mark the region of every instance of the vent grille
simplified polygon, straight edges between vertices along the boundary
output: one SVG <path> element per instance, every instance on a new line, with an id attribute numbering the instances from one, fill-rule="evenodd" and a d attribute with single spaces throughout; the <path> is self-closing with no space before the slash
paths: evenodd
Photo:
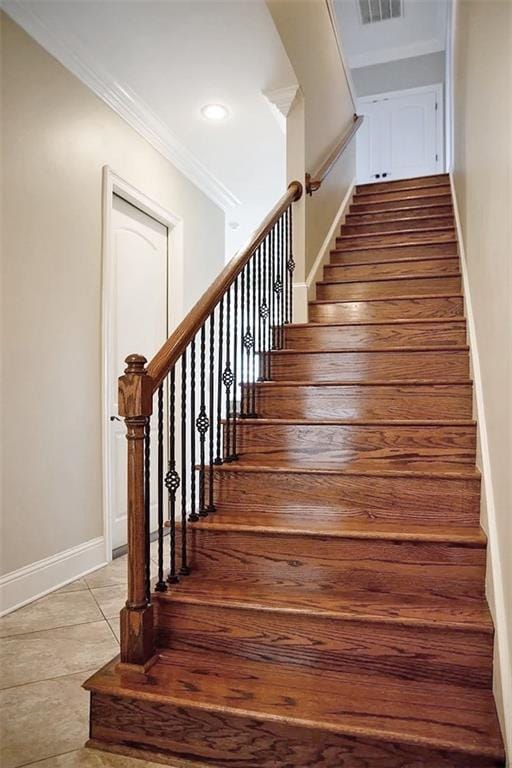
<path id="1" fill-rule="evenodd" d="M 392 19 L 403 17 L 403 9 L 402 0 L 357 0 L 362 24 L 364 25 Z"/>

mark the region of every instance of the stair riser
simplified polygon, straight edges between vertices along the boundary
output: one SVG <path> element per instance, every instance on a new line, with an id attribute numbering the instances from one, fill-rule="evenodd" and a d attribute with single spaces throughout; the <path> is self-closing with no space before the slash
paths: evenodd
<path id="1" fill-rule="evenodd" d="M 290 387 L 274 385 L 258 387 L 256 391 L 256 411 L 261 418 L 296 418 L 325 419 L 329 418 L 350 419 L 464 419 L 472 417 L 472 385 L 403 386 L 302 386 Z"/>
<path id="2" fill-rule="evenodd" d="M 403 319 L 449 318 L 464 316 L 464 308 L 462 296 L 423 298 L 419 299 L 393 299 L 371 302 L 356 302 L 317 304 L 309 304 L 309 318 L 311 322 L 350 322 L 381 321 Z"/>
<path id="3" fill-rule="evenodd" d="M 418 189 L 423 189 L 426 187 L 431 187 L 446 186 L 449 182 L 449 178 L 446 174 L 442 174 L 409 179 L 387 181 L 357 185 L 356 188 L 356 194 L 361 194 L 368 193 L 370 194 L 388 191 Z"/>
<path id="4" fill-rule="evenodd" d="M 380 222 L 386 222 L 398 219 L 409 219 L 414 222 L 419 219 L 440 216 L 453 215 L 453 207 L 450 205 L 441 205 L 437 206 L 433 205 L 425 209 L 421 207 L 416 211 L 412 209 L 390 213 L 386 211 L 379 213 L 356 214 L 352 213 L 347 214 L 345 221 L 348 224 L 358 224 Z"/>
<path id="5" fill-rule="evenodd" d="M 401 296 L 444 295 L 451 295 L 461 292 L 461 277 L 419 277 L 410 279 L 405 278 L 396 280 L 390 279 L 375 281 L 348 283 L 331 283 L 317 284 L 317 300 L 349 300 L 362 301 L 368 299 Z"/>
<path id="6" fill-rule="evenodd" d="M 359 248 L 354 250 L 344 249 L 341 251 L 332 250 L 330 256 L 330 264 L 344 264 L 367 262 L 377 262 L 389 259 L 395 261 L 401 259 L 407 259 L 415 257 L 426 258 L 441 258 L 457 256 L 457 246 L 456 242 L 441 244 L 420 245 L 372 248 Z"/>
<path id="7" fill-rule="evenodd" d="M 409 191 L 405 190 L 383 191 L 374 186 L 371 191 L 362 193 L 358 192 L 354 197 L 354 204 L 369 202 L 394 201 L 402 201 L 405 203 L 439 195 L 447 195 L 450 191 L 450 186 L 446 184 L 437 188 L 427 187 L 414 189 Z"/>
<path id="8" fill-rule="evenodd" d="M 465 322 L 452 322 L 443 323 L 423 323 L 370 325 L 316 326 L 312 324 L 300 327 L 289 326 L 285 333 L 285 348 L 301 350 L 320 349 L 324 350 L 346 348 L 361 349 L 380 346 L 388 347 L 399 346 L 465 345 L 466 341 Z"/>
<path id="9" fill-rule="evenodd" d="M 375 674 L 414 681 L 430 681 L 449 682 L 467 687 L 490 688 L 492 684 L 492 635 L 482 632 L 433 629 L 372 622 L 335 620 L 312 615 L 183 603 L 162 600 L 156 602 L 157 645 L 165 648 L 230 654 L 243 660 L 265 661 L 320 670 L 331 677 L 340 672 L 368 675 Z"/>
<path id="10" fill-rule="evenodd" d="M 452 205 L 451 194 L 437 194 L 426 197 L 406 199 L 384 200 L 377 200 L 373 199 L 364 201 L 358 197 L 354 198 L 354 202 L 350 206 L 350 212 L 353 213 L 416 208 L 420 207 L 424 210 L 430 206 L 441 206 Z"/>
<path id="11" fill-rule="evenodd" d="M 447 274 L 452 274 L 460 271 L 459 259 L 455 258 L 444 258 L 440 259 L 404 261 L 358 265 L 344 264 L 340 265 L 332 264 L 324 267 L 324 281 L 351 280 L 369 280 L 380 277 L 393 277 L 398 278 L 428 276 L 438 277 Z"/>
<path id="12" fill-rule="evenodd" d="M 93 693 L 91 697 L 91 730 L 92 746 L 123 753 L 137 754 L 132 749 L 140 751 L 138 756 L 150 761 L 152 751 L 159 761 L 167 759 L 171 764 L 173 757 L 193 761 L 190 768 L 208 765 L 212 768 L 288 768 L 341 768 L 376 768 L 410 768 L 415 764 L 424 768 L 500 768 L 504 762 L 495 759 L 452 752 L 433 750 L 418 746 L 344 735 L 288 724 L 286 720 L 278 721 L 260 719 L 253 716 L 238 716 L 222 711 L 190 707 L 183 704 L 166 704 L 148 699 L 139 700 Z M 287 705 L 283 700 L 283 714 L 286 718 Z"/>
<path id="13" fill-rule="evenodd" d="M 188 531 L 189 543 L 189 565 L 196 575 L 215 581 L 235 581 L 239 585 L 275 585 L 299 589 L 311 585 L 316 590 L 346 589 L 354 592 L 391 592 L 395 595 L 430 594 L 438 600 L 449 601 L 455 599 L 481 599 L 484 594 L 485 568 L 485 549 L 450 544 L 418 542 L 397 542 L 373 539 L 364 540 L 302 535 L 278 535 L 261 532 L 218 531 L 201 529 L 191 524 Z"/>
<path id="14" fill-rule="evenodd" d="M 349 250 L 353 247 L 361 247 L 370 248 L 374 246 L 409 244 L 438 243 L 452 242 L 455 238 L 454 229 L 448 229 L 446 230 L 429 230 L 400 233 L 388 233 L 377 235 L 354 235 L 339 237 L 336 240 L 336 248 L 344 250 Z"/>
<path id="15" fill-rule="evenodd" d="M 441 350 L 439 351 L 412 351 L 402 352 L 396 351 L 354 352 L 311 352 L 307 354 L 298 352 L 274 353 L 271 362 L 272 376 L 273 380 L 300 381 L 334 381 L 338 382 L 363 380 L 370 381 L 424 379 L 439 379 L 447 381 L 469 377 L 469 356 L 467 350 Z"/>
<path id="16" fill-rule="evenodd" d="M 354 519 L 431 524 L 470 526 L 479 524 L 480 510 L 480 479 L 401 476 L 373 476 L 279 472 L 224 472 L 214 472 L 216 500 L 223 510 L 242 512 L 250 508 L 262 511 L 272 510 L 273 515 L 278 510 L 292 521 L 294 515 L 308 509 L 317 514 L 335 515 L 333 519 Z"/>
<path id="17" fill-rule="evenodd" d="M 242 422 L 237 425 L 237 451 L 243 462 L 287 464 L 316 467 L 321 466 L 340 467 L 353 460 L 366 460 L 376 467 L 390 459 L 407 461 L 409 465 L 419 460 L 423 466 L 429 462 L 444 461 L 455 463 L 474 463 L 476 446 L 476 426 L 395 426 L 390 424 L 381 427 L 365 425 L 277 424 L 263 424 Z"/>
<path id="18" fill-rule="evenodd" d="M 356 222 L 345 223 L 341 229 L 341 235 L 363 235 L 369 233 L 374 233 L 391 232 L 405 230 L 444 228 L 454 225 L 453 215 L 444 217 L 436 217 L 420 218 L 404 220 L 390 220 L 372 223 Z"/>

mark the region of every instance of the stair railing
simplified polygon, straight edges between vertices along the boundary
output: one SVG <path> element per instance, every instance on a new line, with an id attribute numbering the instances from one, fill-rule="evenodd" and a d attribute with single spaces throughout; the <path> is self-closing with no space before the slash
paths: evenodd
<path id="1" fill-rule="evenodd" d="M 306 173 L 306 192 L 310 196 L 321 187 L 322 183 L 332 170 L 340 157 L 350 142 L 361 126 L 365 117 L 354 114 L 352 123 L 334 147 L 328 154 L 319 167 L 312 173 Z"/>
<path id="2" fill-rule="evenodd" d="M 129 355 L 124 375 L 119 378 L 119 414 L 125 418 L 127 442 L 128 592 L 126 604 L 121 613 L 121 664 L 129 669 L 147 669 L 155 657 L 151 573 L 151 530 L 156 524 L 157 576 L 153 589 L 163 592 L 190 573 L 187 543 L 188 526 L 215 511 L 218 487 L 215 468 L 237 460 L 237 425 L 240 419 L 258 416 L 256 382 L 272 379 L 272 351 L 284 346 L 284 326 L 292 321 L 293 279 L 292 205 L 302 197 L 302 183 L 294 181 L 243 249 L 231 260 L 146 367 L 147 360 L 139 354 Z"/>

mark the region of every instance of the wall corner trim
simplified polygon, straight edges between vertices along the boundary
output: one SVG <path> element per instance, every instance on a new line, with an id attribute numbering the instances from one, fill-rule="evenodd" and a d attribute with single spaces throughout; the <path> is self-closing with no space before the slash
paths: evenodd
<path id="1" fill-rule="evenodd" d="M 321 279 L 321 271 L 329 258 L 330 252 L 334 246 L 338 231 L 344 221 L 345 216 L 348 211 L 354 192 L 356 185 L 355 177 L 351 182 L 324 240 L 316 258 L 306 279 L 306 283 L 308 296 L 308 300 L 313 300 L 315 297 L 316 282 Z"/>
<path id="2" fill-rule="evenodd" d="M 156 115 L 137 93 L 119 84 L 107 71 L 102 71 L 89 55 L 80 39 L 64 30 L 57 16 L 53 19 L 51 28 L 35 9 L 34 5 L 14 0 L 5 0 L 2 4 L 2 9 L 48 52 L 104 102 L 178 170 L 225 212 L 242 203 L 222 182 L 211 173 Z"/>
<path id="3" fill-rule="evenodd" d="M 0 616 L 11 612 L 33 601 L 82 577 L 106 564 L 105 555 L 105 541 L 103 536 L 93 539 L 11 572 L 0 577 Z"/>
<path id="4" fill-rule="evenodd" d="M 500 688 L 502 692 L 501 701 L 504 715 L 502 725 L 507 754 L 512 756 L 512 655 L 508 638 L 505 599 L 503 588 L 503 576 L 498 539 L 498 534 L 490 457 L 485 410 L 485 406 L 475 321 L 472 307 L 471 294 L 462 229 L 453 174 L 449 174 L 453 203 L 461 268 L 466 315 L 469 338 L 471 363 L 473 376 L 481 457 L 481 470 L 484 481 L 482 485 L 487 516 L 487 531 L 490 566 L 488 576 L 491 582 L 493 595 L 492 604 L 501 680 Z"/>

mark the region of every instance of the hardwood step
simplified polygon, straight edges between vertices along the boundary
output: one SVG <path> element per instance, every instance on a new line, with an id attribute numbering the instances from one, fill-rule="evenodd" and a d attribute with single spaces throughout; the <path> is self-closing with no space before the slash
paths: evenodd
<path id="1" fill-rule="evenodd" d="M 458 318 L 453 320 L 393 321 L 378 323 L 328 324 L 313 324 L 289 325 L 285 327 L 285 348 L 298 350 L 348 348 L 363 349 L 367 346 L 374 348 L 378 346 L 388 347 L 397 346 L 430 346 L 434 345 L 449 346 L 453 345 L 457 346 L 466 344 L 466 322 L 464 318 Z"/>
<path id="2" fill-rule="evenodd" d="M 453 214 L 443 216 L 433 217 L 396 218 L 371 223 L 354 221 L 346 222 L 341 228 L 340 235 L 347 235 L 372 234 L 370 233 L 382 234 L 386 232 L 403 231 L 413 231 L 419 229 L 423 229 L 431 231 L 439 229 L 445 229 L 454 226 Z"/>
<path id="3" fill-rule="evenodd" d="M 341 263 L 345 264 L 375 261 L 380 262 L 388 259 L 394 261 L 401 259 L 420 258 L 434 258 L 457 257 L 457 245 L 455 239 L 453 242 L 440 244 L 434 243 L 408 246 L 400 244 L 393 246 L 375 246 L 368 248 L 361 247 L 349 249 L 332 250 L 330 254 L 330 264 Z"/>
<path id="4" fill-rule="evenodd" d="M 356 350 L 309 350 L 308 352 L 282 349 L 270 353 L 272 376 L 273 380 L 319 381 L 388 380 L 388 381 L 439 377 L 447 381 L 467 378 L 469 374 L 469 355 L 467 346 L 457 347 L 405 347 L 399 350 L 391 348 Z"/>
<path id="5" fill-rule="evenodd" d="M 375 277 L 365 280 L 352 280 L 343 278 L 337 281 L 317 282 L 316 294 L 318 300 L 347 300 L 363 301 L 367 299 L 399 296 L 442 295 L 452 295 L 461 292 L 461 277 L 459 272 L 437 276 L 427 276 L 419 275 L 412 277 L 402 276 L 398 277 L 388 276 Z"/>
<path id="6" fill-rule="evenodd" d="M 425 276 L 440 277 L 460 272 L 459 261 L 458 257 L 448 258 L 416 258 L 407 259 L 387 260 L 380 262 L 373 262 L 365 263 L 363 258 L 360 263 L 329 264 L 324 267 L 324 282 L 340 281 L 369 280 L 381 277 L 391 277 L 400 278 Z"/>
<path id="7" fill-rule="evenodd" d="M 415 221 L 425 218 L 440 216 L 453 216 L 453 209 L 452 205 L 430 206 L 420 206 L 416 208 L 410 207 L 393 211 L 385 210 L 381 212 L 361 213 L 347 213 L 345 220 L 347 224 L 355 224 L 370 223 L 382 221 L 401 220 Z"/>
<path id="8" fill-rule="evenodd" d="M 407 190 L 428 187 L 445 186 L 450 183 L 448 174 L 439 174 L 437 175 L 432 175 L 407 179 L 382 181 L 372 183 L 360 184 L 356 185 L 356 193 L 369 193 L 401 189 Z"/>
<path id="9" fill-rule="evenodd" d="M 350 755 L 351 765 L 402 768 L 419 761 L 423 768 L 484 768 L 503 765 L 504 756 L 491 691 L 426 681 L 419 685 L 378 675 L 365 677 L 341 671 L 335 680 L 328 676 L 322 677 L 320 696 L 318 670 L 302 670 L 265 661 L 245 661 L 242 671 L 239 659 L 224 654 L 187 650 L 162 651 L 147 675 L 132 676 L 117 669 L 116 659 L 87 681 L 85 688 L 91 692 L 91 745 L 114 749 L 143 748 L 147 759 L 153 751 L 169 761 L 173 756 L 224 768 L 302 768 L 316 766 L 339 768 Z"/>
<path id="10" fill-rule="evenodd" d="M 412 189 L 385 190 L 380 188 L 376 185 L 372 186 L 371 190 L 356 193 L 353 200 L 355 204 L 369 202 L 402 201 L 400 202 L 420 201 L 424 198 L 430 198 L 438 196 L 445 196 L 450 194 L 450 186 L 448 182 L 443 185 L 434 185 L 417 187 Z"/>
<path id="11" fill-rule="evenodd" d="M 442 464 L 440 469 L 419 470 L 415 469 L 373 469 L 360 467 L 327 470 L 299 467 L 254 466 L 239 462 L 218 466 L 213 470 L 216 504 L 223 510 L 245 514 L 250 510 L 290 516 L 302 515 L 306 509 L 316 516 L 320 513 L 340 518 L 400 523 L 432 525 L 478 526 L 480 513 L 480 475 L 474 468 L 463 464 L 448 468 Z"/>
<path id="12" fill-rule="evenodd" d="M 261 418 L 293 418 L 316 419 L 332 418 L 349 419 L 375 419 L 392 418 L 415 419 L 467 419 L 472 417 L 472 384 L 470 380 L 453 383 L 438 381 L 403 381 L 392 384 L 383 382 L 375 383 L 352 383 L 340 384 L 336 382 L 261 382 L 256 385 L 256 411 Z"/>
<path id="13" fill-rule="evenodd" d="M 474 465 L 476 446 L 476 423 L 472 421 L 450 423 L 444 422 L 393 421 L 353 422 L 334 420 L 294 420 L 257 418 L 240 420 L 237 424 L 237 453 L 244 463 L 291 464 L 295 466 L 328 467 L 342 467 L 360 459 L 377 468 L 381 465 L 389 466 L 393 461 L 405 462 L 410 466 L 419 461 L 424 467 L 431 462 L 444 462 L 448 464 L 469 463 Z"/>
<path id="14" fill-rule="evenodd" d="M 420 208 L 425 209 L 431 206 L 441 206 L 452 205 L 452 201 L 451 194 L 433 194 L 427 197 L 414 197 L 407 199 L 402 198 L 389 200 L 370 199 L 362 200 L 359 196 L 355 196 L 349 208 L 349 213 L 368 212 L 379 212 L 387 210 L 399 210 L 416 209 Z"/>
<path id="15" fill-rule="evenodd" d="M 451 295 L 443 295 L 407 297 L 399 296 L 361 301 L 335 301 L 317 300 L 309 303 L 309 322 L 357 322 L 411 319 L 455 318 L 464 315 L 464 302 L 461 294 Z"/>
<path id="16" fill-rule="evenodd" d="M 336 250 L 352 250 L 357 247 L 362 248 L 371 248 L 375 246 L 380 248 L 392 245 L 409 245 L 454 242 L 454 231 L 453 227 L 444 227 L 446 228 L 377 233 L 354 235 L 344 235 L 336 238 Z"/>

